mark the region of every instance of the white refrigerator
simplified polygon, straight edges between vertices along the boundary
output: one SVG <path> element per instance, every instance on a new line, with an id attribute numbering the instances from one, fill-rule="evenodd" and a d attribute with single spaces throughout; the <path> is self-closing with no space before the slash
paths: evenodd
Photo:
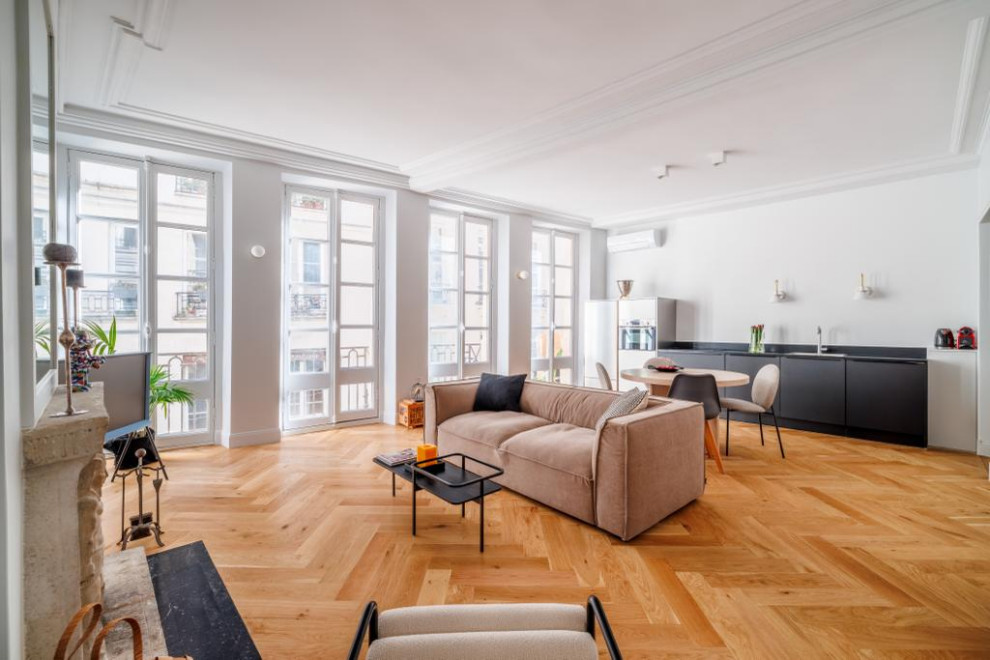
<path id="1" fill-rule="evenodd" d="M 618 377 L 621 370 L 642 367 L 646 360 L 656 355 L 658 346 L 676 339 L 676 300 L 660 298 L 638 298 L 633 299 L 588 301 L 585 306 L 584 323 L 584 361 L 585 387 L 603 387 L 599 381 L 596 364 L 602 363 L 609 374 L 613 386 L 623 391 L 639 385 Z"/>

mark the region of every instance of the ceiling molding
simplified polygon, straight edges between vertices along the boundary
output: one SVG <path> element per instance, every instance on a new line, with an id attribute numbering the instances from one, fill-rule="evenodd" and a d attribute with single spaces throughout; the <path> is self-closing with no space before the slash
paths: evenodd
<path id="1" fill-rule="evenodd" d="M 712 198 L 633 211 L 595 219 L 593 226 L 600 228 L 626 228 L 685 217 L 726 211 L 807 197 L 919 177 L 973 168 L 979 164 L 979 157 L 974 154 L 959 154 L 918 159 L 872 168 L 746 191 L 740 193 Z"/>
<path id="2" fill-rule="evenodd" d="M 834 44 L 861 37 L 940 7 L 963 6 L 965 0 L 808 0 L 665 61 L 644 71 L 593 91 L 520 123 L 403 165 L 400 170 L 409 174 L 412 189 L 427 191 L 448 185 L 464 175 L 571 146 L 590 137 L 615 130 L 663 112 L 674 102 L 684 102 L 729 85 L 745 83 L 747 79 Z"/>
<path id="3" fill-rule="evenodd" d="M 949 152 L 956 155 L 962 151 L 963 143 L 970 117 L 974 91 L 977 83 L 980 64 L 985 44 L 988 22 L 988 17 L 982 16 L 968 21 L 966 38 L 964 46 L 952 126 L 950 133 Z"/>
<path id="4" fill-rule="evenodd" d="M 526 215 L 538 220 L 571 227 L 586 228 L 590 227 L 593 221 L 590 217 L 564 213 L 543 207 L 524 204 L 515 201 L 454 188 L 436 190 L 429 194 L 431 198 L 460 205 L 475 207 L 495 212 Z"/>
<path id="5" fill-rule="evenodd" d="M 109 138 L 153 142 L 164 149 L 181 149 L 235 158 L 265 162 L 296 170 L 400 189 L 408 189 L 408 178 L 390 165 L 383 170 L 325 157 L 319 150 L 263 137 L 264 143 L 251 139 L 253 134 L 241 133 L 239 138 L 211 133 L 106 111 L 67 104 L 65 112 L 58 116 L 58 130 L 72 132 L 99 132 Z"/>
<path id="6" fill-rule="evenodd" d="M 140 32 L 136 31 L 131 23 L 119 18 L 111 17 L 112 24 L 110 32 L 110 41 L 100 77 L 98 99 L 103 106 L 112 106 L 120 100 L 129 88 L 136 73 L 145 45 Z"/>

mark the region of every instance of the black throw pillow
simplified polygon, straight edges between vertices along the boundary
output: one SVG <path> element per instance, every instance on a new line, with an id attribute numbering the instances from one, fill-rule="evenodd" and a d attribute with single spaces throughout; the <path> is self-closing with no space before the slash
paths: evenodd
<path id="1" fill-rule="evenodd" d="M 521 412 L 520 401 L 525 380 L 526 374 L 507 376 L 502 376 L 494 374 L 482 373 L 473 406 L 474 411 L 507 411 Z"/>

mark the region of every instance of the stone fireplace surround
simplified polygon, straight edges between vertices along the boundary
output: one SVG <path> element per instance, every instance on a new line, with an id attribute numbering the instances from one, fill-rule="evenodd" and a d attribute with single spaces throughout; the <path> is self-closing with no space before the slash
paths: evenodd
<path id="1" fill-rule="evenodd" d="M 25 657 L 44 659 L 52 657 L 59 638 L 67 622 L 83 603 L 103 601 L 103 538 L 100 521 L 103 509 L 101 492 L 107 473 L 103 452 L 103 440 L 108 427 L 108 418 L 103 402 L 103 384 L 94 382 L 92 391 L 72 395 L 75 409 L 87 409 L 87 413 L 70 417 L 51 417 L 65 408 L 65 386 L 59 386 L 35 427 L 24 431 L 22 436 L 24 485 L 24 585 Z"/>

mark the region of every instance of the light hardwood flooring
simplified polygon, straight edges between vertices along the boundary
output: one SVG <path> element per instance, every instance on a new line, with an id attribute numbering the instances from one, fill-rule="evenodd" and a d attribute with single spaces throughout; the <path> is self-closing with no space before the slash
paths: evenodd
<path id="1" fill-rule="evenodd" d="M 990 658 L 990 484 L 982 458 L 784 430 L 787 459 L 781 460 L 774 440 L 761 448 L 755 426 L 733 423 L 732 452 L 721 475 L 711 468 L 705 496 L 628 544 L 511 492 L 500 492 L 487 501 L 486 553 L 477 553 L 478 509 L 470 504 L 466 521 L 458 509 L 421 492 L 418 537 L 410 536 L 410 487 L 404 482 L 393 500 L 388 473 L 370 463 L 374 454 L 415 444 L 420 434 L 380 425 L 289 437 L 280 444 L 231 450 L 214 447 L 167 452 L 170 480 L 163 486 L 163 527 L 168 548 L 203 539 L 264 658 L 344 658 L 363 604 L 373 598 L 385 609 L 413 604 L 538 601 L 583 603 L 592 592 L 602 599 L 626 658 Z M 104 531 L 108 553 L 119 537 L 120 483 L 105 487 Z"/>

